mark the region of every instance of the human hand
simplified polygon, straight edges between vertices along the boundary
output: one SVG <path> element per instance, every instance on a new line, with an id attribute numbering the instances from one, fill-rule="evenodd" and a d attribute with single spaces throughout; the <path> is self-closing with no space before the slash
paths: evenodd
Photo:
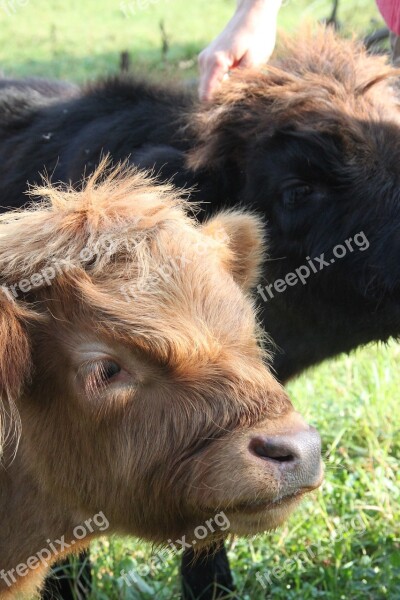
<path id="1" fill-rule="evenodd" d="M 216 39 L 199 54 L 200 78 L 199 94 L 201 100 L 210 100 L 220 86 L 224 78 L 232 68 L 257 66 L 266 62 L 272 53 L 275 45 L 276 37 L 277 16 L 282 0 L 241 0 L 234 15 L 226 27 Z"/>

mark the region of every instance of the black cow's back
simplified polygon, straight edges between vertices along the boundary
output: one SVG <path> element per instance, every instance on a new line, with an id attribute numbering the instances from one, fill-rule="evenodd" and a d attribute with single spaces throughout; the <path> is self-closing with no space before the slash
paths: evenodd
<path id="1" fill-rule="evenodd" d="M 113 162 L 127 160 L 144 168 L 154 168 L 162 174 L 163 178 L 174 178 L 176 185 L 190 186 L 194 183 L 184 171 L 184 152 L 192 144 L 185 132 L 185 116 L 194 106 L 194 96 L 183 88 L 172 89 L 124 77 L 117 77 L 81 88 L 66 83 L 32 79 L 22 80 L 0 80 L 0 176 L 2 213 L 9 207 L 19 207 L 27 201 L 26 192 L 29 184 L 41 183 L 41 174 L 49 175 L 53 182 L 61 181 L 75 184 L 92 171 L 103 155 L 109 154 Z"/>

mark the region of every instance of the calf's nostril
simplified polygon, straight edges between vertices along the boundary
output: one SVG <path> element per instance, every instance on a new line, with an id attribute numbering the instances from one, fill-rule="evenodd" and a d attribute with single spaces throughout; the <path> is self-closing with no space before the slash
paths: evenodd
<path id="1" fill-rule="evenodd" d="M 267 459 L 282 463 L 286 463 L 294 461 L 297 457 L 295 453 L 289 446 L 289 445 L 278 438 L 258 436 L 251 439 L 249 446 L 249 450 L 258 457 Z"/>
<path id="2" fill-rule="evenodd" d="M 277 435 L 266 435 L 258 434 L 249 440 L 248 450 L 254 456 L 265 461 L 265 465 L 278 467 L 281 477 L 281 492 L 286 495 L 302 489 L 309 490 L 319 486 L 322 480 L 323 470 L 321 460 L 321 441 L 318 433 L 313 427 Z"/>

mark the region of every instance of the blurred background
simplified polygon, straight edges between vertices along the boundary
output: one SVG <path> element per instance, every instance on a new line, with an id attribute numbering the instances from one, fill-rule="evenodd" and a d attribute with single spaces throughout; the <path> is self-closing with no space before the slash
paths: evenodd
<path id="1" fill-rule="evenodd" d="M 0 67 L 6 74 L 47 76 L 79 81 L 118 71 L 122 52 L 129 52 L 132 66 L 138 70 L 161 72 L 181 76 L 195 76 L 197 55 L 221 29 L 232 14 L 236 0 L 119 0 L 67 0 L 0 0 Z M 345 36 L 354 33 L 362 37 L 382 27 L 383 22 L 373 0 L 338 0 L 336 22 Z M 335 3 L 331 0 L 283 0 L 279 21 L 280 28 L 294 32 L 301 22 L 331 19 Z"/>
<path id="2" fill-rule="evenodd" d="M 388 346 L 372 346 L 314 369 L 289 385 L 289 393 L 301 412 L 321 431 L 327 474 L 324 486 L 305 501 L 284 527 L 278 531 L 248 540 L 236 539 L 229 541 L 229 554 L 240 598 L 247 600 L 271 598 L 278 600 L 307 600 L 317 598 L 333 600 L 400 600 L 400 346 L 393 343 Z M 193 80 L 197 73 L 197 54 L 223 27 L 233 12 L 234 0 L 124 0 L 120 1 L 94 0 L 0 0 L 0 70 L 4 75 L 52 77 L 81 82 L 127 69 L 174 81 L 184 78 Z M 179 555 L 169 553 L 162 562 L 154 559 L 155 548 L 136 540 L 103 538 L 93 544 L 94 578 L 93 600 L 173 599 L 179 597 Z M 373 0 L 339 0 L 337 7 L 331 0 L 285 0 L 279 19 L 280 27 L 296 36 L 303 22 L 332 21 L 344 36 L 355 35 L 361 39 L 373 35 L 380 39 L 383 23 Z M 121 575 L 122 570 L 135 574 L 126 581 Z M 386 39 L 377 49 L 385 50 Z"/>

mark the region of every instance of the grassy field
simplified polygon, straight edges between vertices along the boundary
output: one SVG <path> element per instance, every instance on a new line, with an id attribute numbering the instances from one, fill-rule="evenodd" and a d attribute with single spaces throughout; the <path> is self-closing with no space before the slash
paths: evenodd
<path id="1" fill-rule="evenodd" d="M 399 369 L 400 347 L 394 344 L 389 347 L 371 347 L 323 365 L 300 378 L 288 387 L 296 405 L 321 432 L 326 466 L 326 482 L 321 490 L 308 498 L 283 529 L 249 540 L 231 539 L 229 553 L 240 598 L 244 600 L 280 599 L 378 600 L 382 598 L 400 600 L 400 493 L 399 468 L 400 458 Z M 196 54 L 223 25 L 231 12 L 234 0 L 191 0 L 152 0 L 141 10 L 139 0 L 127 0 L 123 3 L 100 0 L 68 0 L 0 0 L 0 67 L 6 74 L 47 76 L 79 81 L 118 70 L 120 51 L 129 51 L 136 69 L 157 72 L 163 77 L 194 77 Z M 134 540 L 103 539 L 93 544 L 92 555 L 96 565 L 93 600 L 173 599 L 179 596 L 178 577 L 179 556 L 170 556 L 161 569 L 154 564 L 151 546 Z M 343 0 L 339 16 L 345 34 L 364 35 L 382 24 L 372 0 Z M 331 3 L 323 0 L 286 2 L 280 17 L 280 27 L 293 31 L 302 19 L 315 20 L 328 16 Z M 122 569 L 136 572 L 137 584 L 128 587 L 120 576 Z M 162 52 L 161 22 L 165 31 L 169 49 Z"/>
<path id="2" fill-rule="evenodd" d="M 170 75 L 195 75 L 196 55 L 222 27 L 232 12 L 235 0 L 212 0 L 205 5 L 205 0 L 123 0 L 119 1 L 95 0 L 69 0 L 67 4 L 64 0 L 0 0 L 0 67 L 7 74 L 49 76 L 79 81 L 119 70 L 120 51 L 130 51 L 133 65 L 140 70 L 155 70 Z M 339 18 L 346 33 L 353 31 L 364 34 L 382 24 L 373 0 L 343 0 Z M 280 26 L 285 29 L 294 30 L 301 21 L 325 18 L 331 13 L 331 0 L 285 0 L 280 15 Z M 162 52 L 163 40 L 160 27 L 162 22 L 168 46 L 166 54 Z"/>

